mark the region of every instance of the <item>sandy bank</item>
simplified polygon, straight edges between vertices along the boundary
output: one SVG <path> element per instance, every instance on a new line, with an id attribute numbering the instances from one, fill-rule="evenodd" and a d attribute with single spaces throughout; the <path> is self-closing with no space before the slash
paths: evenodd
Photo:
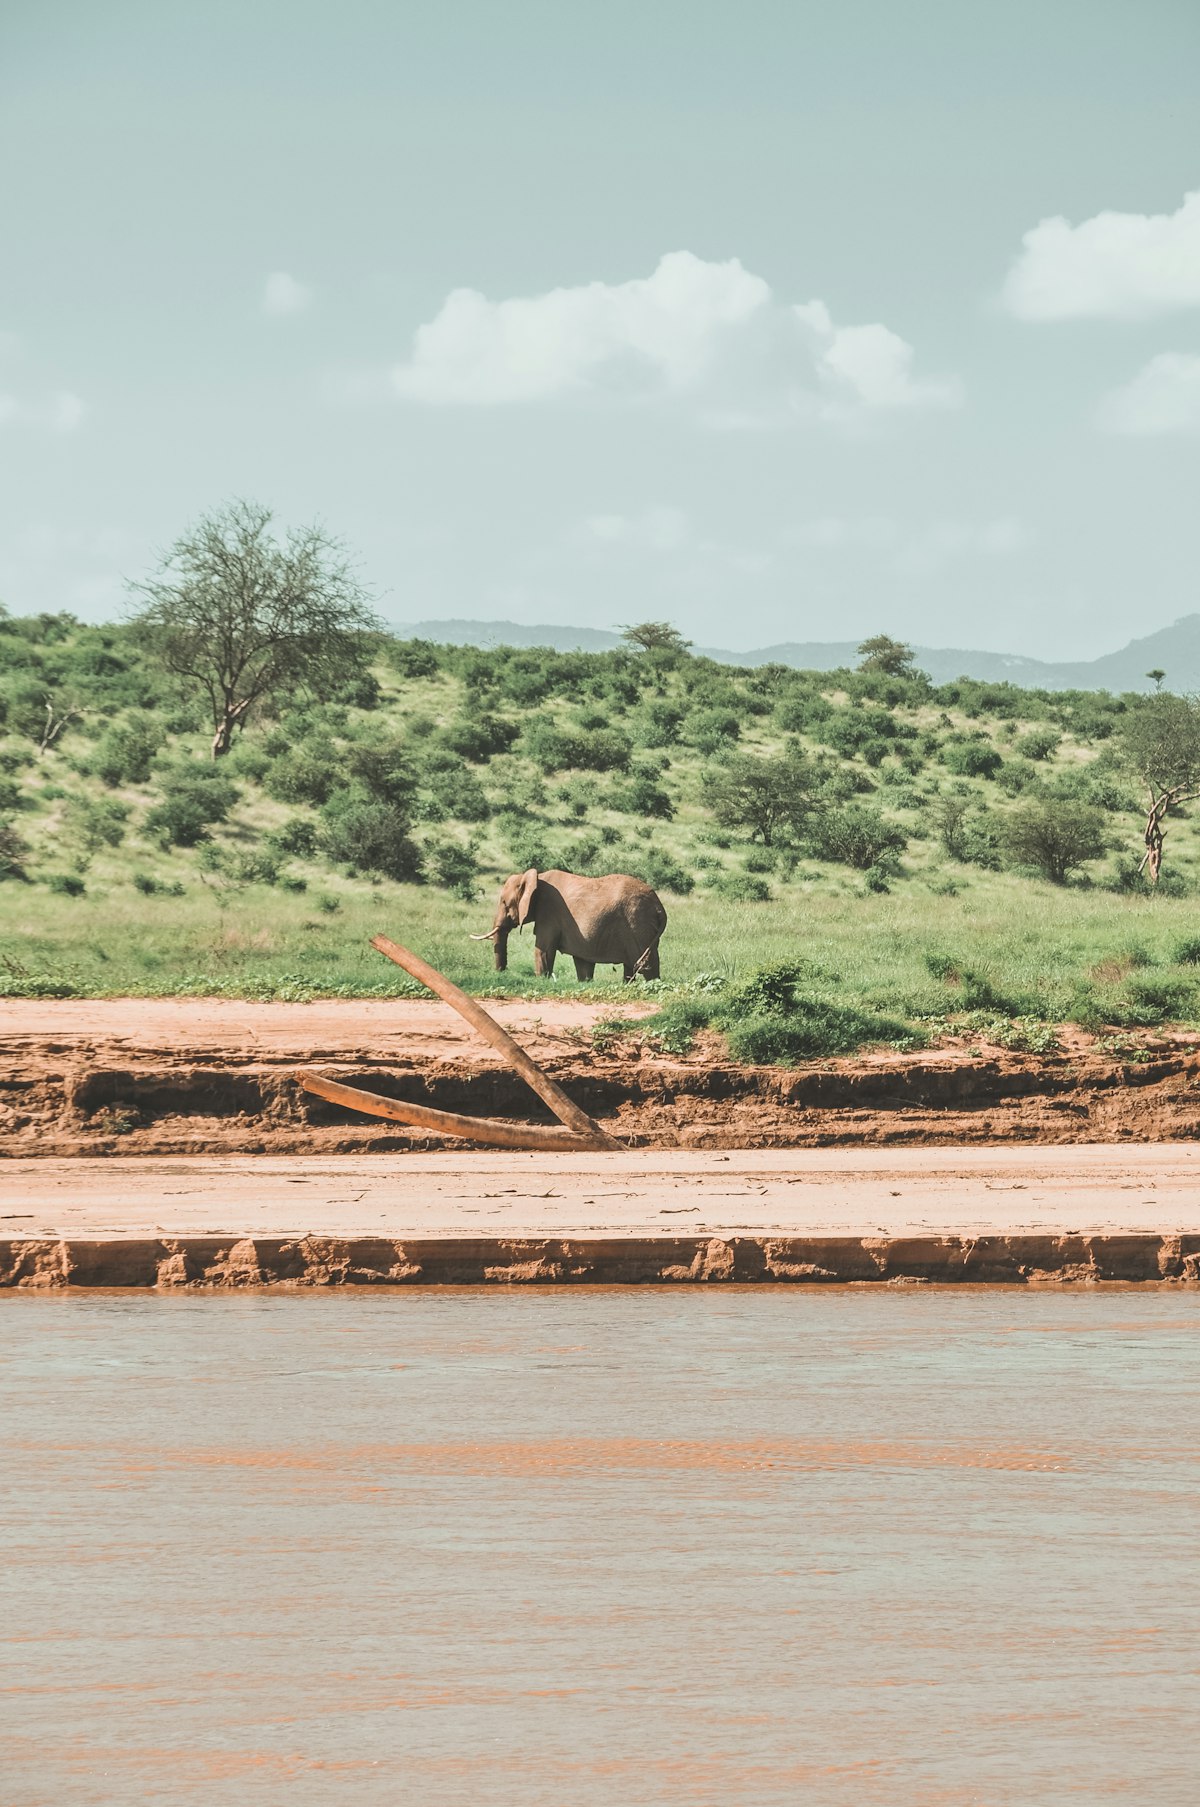
<path id="1" fill-rule="evenodd" d="M 0 1233 L 0 1284 L 11 1286 L 176 1286 L 727 1281 L 1158 1282 L 1192 1284 L 1200 1280 L 1200 1147 L 1166 1146 L 867 1151 L 647 1152 L 562 1158 L 508 1154 L 415 1154 L 385 1158 L 13 1161 L 5 1166 Z"/>

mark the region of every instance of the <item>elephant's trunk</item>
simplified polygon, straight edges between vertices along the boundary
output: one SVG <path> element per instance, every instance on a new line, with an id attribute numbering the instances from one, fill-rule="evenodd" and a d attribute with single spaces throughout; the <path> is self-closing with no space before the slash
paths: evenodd
<path id="1" fill-rule="evenodd" d="M 494 943 L 494 967 L 497 972 L 505 972 L 507 965 L 507 944 L 510 926 L 505 922 L 492 931 L 495 938 Z"/>

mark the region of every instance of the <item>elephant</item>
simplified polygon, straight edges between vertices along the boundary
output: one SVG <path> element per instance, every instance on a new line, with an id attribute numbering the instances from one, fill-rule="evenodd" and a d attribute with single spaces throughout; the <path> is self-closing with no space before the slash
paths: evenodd
<path id="1" fill-rule="evenodd" d="M 592 981 L 596 963 L 622 965 L 627 984 L 640 974 L 647 979 L 659 978 L 659 941 L 666 926 L 667 914 L 655 890 L 636 878 L 622 873 L 591 878 L 559 870 L 539 871 L 535 868 L 510 876 L 501 887 L 493 928 L 486 934 L 471 936 L 475 940 L 493 940 L 495 970 L 506 970 L 508 935 L 531 920 L 535 927 L 534 968 L 538 975 L 551 976 L 559 951 L 572 957 L 579 982 Z"/>

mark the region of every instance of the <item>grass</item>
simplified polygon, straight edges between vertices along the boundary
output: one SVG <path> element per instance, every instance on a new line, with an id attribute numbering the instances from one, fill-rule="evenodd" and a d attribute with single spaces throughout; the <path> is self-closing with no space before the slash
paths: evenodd
<path id="1" fill-rule="evenodd" d="M 1083 1018 L 1116 1027 L 1172 1020 L 1200 1022 L 1200 973 L 1191 948 L 1195 905 L 1185 899 L 1129 897 L 1097 890 L 1067 889 L 1000 874 L 981 874 L 954 897 L 913 883 L 878 896 L 837 879 L 782 887 L 771 905 L 731 902 L 700 895 L 666 899 L 670 918 L 663 944 L 663 980 L 649 991 L 667 1000 L 743 983 L 764 966 L 804 960 L 803 995 L 819 1004 L 913 1021 L 944 1020 L 972 1013 L 1049 1022 Z M 427 887 L 332 878 L 320 890 L 295 894 L 252 884 L 231 895 L 191 886 L 181 898 L 90 878 L 85 896 L 72 897 L 10 882 L 0 888 L 0 984 L 11 994 L 53 995 L 41 986 L 88 996 L 226 996 L 263 999 L 413 995 L 417 987 L 369 947 L 370 936 L 382 932 L 412 947 L 467 989 L 481 996 L 581 995 L 601 1001 L 631 997 L 615 970 L 600 969 L 596 986 L 578 987 L 568 960 L 550 981 L 533 976 L 531 935 L 512 937 L 508 973 L 492 972 L 489 947 L 467 939 L 490 920 L 491 888 L 471 903 Z"/>

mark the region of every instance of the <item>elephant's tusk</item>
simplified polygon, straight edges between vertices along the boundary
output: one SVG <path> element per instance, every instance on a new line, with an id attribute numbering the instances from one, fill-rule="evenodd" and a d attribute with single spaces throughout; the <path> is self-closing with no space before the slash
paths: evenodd
<path id="1" fill-rule="evenodd" d="M 499 932 L 496 928 L 484 934 L 470 934 L 469 938 L 476 942 L 493 939 Z"/>

